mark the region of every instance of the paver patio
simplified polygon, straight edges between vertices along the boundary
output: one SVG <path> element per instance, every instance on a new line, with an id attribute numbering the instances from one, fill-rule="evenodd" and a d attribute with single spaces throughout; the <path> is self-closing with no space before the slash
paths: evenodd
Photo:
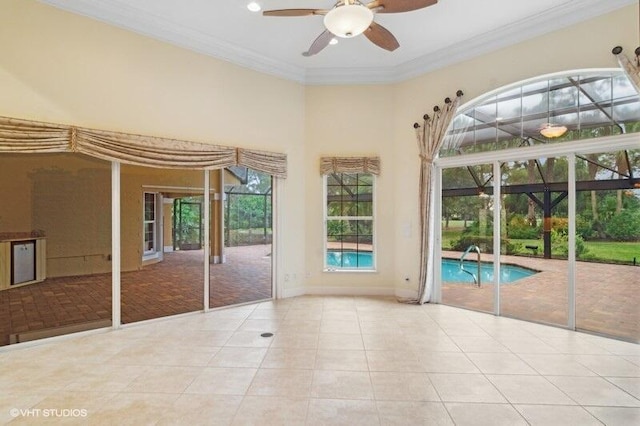
<path id="1" fill-rule="evenodd" d="M 609 335 L 636 342 L 640 341 L 640 267 L 587 262 L 577 262 L 576 273 L 576 328 L 584 330 Z M 501 314 L 505 316 L 544 323 L 566 326 L 568 315 L 568 264 L 566 260 L 546 259 L 535 257 L 501 256 L 501 262 L 522 266 L 540 271 L 536 274 L 519 280 L 513 283 L 501 286 L 500 299 Z M 483 283 L 481 288 L 468 284 L 443 284 L 442 293 L 443 303 L 493 313 L 493 284 Z M 459 259 L 462 254 L 458 252 L 442 251 L 443 258 Z M 492 254 L 482 254 L 482 261 L 493 261 Z M 469 259 L 475 261 L 476 255 L 469 255 Z"/>

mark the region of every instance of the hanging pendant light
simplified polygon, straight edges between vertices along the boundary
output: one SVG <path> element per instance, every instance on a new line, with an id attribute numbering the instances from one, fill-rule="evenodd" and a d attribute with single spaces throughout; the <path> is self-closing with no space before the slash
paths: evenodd
<path id="1" fill-rule="evenodd" d="M 551 122 L 551 104 L 550 106 L 551 90 L 550 83 L 548 80 L 547 85 L 547 94 L 546 98 L 547 102 L 547 120 L 549 121 L 540 128 L 539 133 L 544 137 L 551 139 L 560 137 L 565 134 L 568 130 L 566 126 L 562 125 L 556 125 Z"/>
<path id="2" fill-rule="evenodd" d="M 550 139 L 560 137 L 564 135 L 568 130 L 566 126 L 559 125 L 555 125 L 551 123 L 547 123 L 541 128 L 540 133 L 543 136 Z"/>

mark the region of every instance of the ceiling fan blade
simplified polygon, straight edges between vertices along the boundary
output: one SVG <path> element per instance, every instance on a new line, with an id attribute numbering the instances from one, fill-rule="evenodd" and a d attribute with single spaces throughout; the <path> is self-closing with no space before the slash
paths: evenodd
<path id="1" fill-rule="evenodd" d="M 316 9 L 284 9 L 280 10 L 275 10 L 263 11 L 263 16 L 270 16 L 293 17 L 303 16 L 320 15 L 326 15 L 328 12 L 328 10 Z"/>
<path id="2" fill-rule="evenodd" d="M 308 50 L 308 51 L 303 53 L 304 56 L 312 56 L 318 53 L 326 47 L 334 36 L 330 31 L 326 30 L 318 36 L 312 44 Z"/>
<path id="3" fill-rule="evenodd" d="M 382 26 L 376 23 L 377 22 L 373 22 L 368 29 L 364 31 L 364 35 L 373 43 L 380 47 L 389 51 L 394 51 L 399 47 L 399 43 L 392 33 Z"/>
<path id="4" fill-rule="evenodd" d="M 376 0 L 366 5 L 370 9 L 374 9 L 379 13 L 398 13 L 411 11 L 427 7 L 436 4 L 439 0 Z"/>

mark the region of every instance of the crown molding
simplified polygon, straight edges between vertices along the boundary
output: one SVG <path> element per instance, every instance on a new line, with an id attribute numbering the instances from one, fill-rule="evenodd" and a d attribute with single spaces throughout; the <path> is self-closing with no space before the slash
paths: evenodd
<path id="1" fill-rule="evenodd" d="M 201 32 L 185 26 L 179 26 L 160 17 L 152 15 L 126 3 L 115 0 L 94 0 L 89 3 L 78 3 L 65 0 L 37 0 L 53 7 L 96 20 L 199 53 L 229 62 L 257 71 L 305 84 L 304 78 L 305 72 L 303 68 L 279 61 L 219 39 L 207 35 Z"/>
<path id="2" fill-rule="evenodd" d="M 583 21 L 608 13 L 636 2 L 636 0 L 571 0 L 559 6 L 541 13 L 490 31 L 466 41 L 401 64 L 395 70 L 397 78 L 396 82 L 407 80 L 435 70 L 467 60 L 555 31 L 563 29 Z"/>
<path id="3" fill-rule="evenodd" d="M 554 8 L 490 31 L 466 41 L 458 43 L 392 67 L 340 68 L 304 68 L 273 59 L 185 26 L 178 26 L 160 17 L 151 15 L 118 0 L 94 0 L 83 4 L 64 0 L 38 0 L 41 2 L 66 11 L 88 17 L 187 49 L 233 63 L 256 71 L 308 85 L 347 85 L 388 84 L 400 82 L 542 35 L 613 11 L 636 2 L 636 0 L 570 0 Z"/>

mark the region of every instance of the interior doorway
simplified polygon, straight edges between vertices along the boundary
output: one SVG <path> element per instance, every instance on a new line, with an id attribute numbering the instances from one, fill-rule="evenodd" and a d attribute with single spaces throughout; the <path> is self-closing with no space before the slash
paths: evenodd
<path id="1" fill-rule="evenodd" d="M 172 214 L 173 220 L 173 250 L 201 250 L 203 246 L 203 228 L 204 224 L 203 217 L 203 201 L 201 196 L 192 196 L 190 197 L 178 198 L 173 201 L 173 210 Z"/>

